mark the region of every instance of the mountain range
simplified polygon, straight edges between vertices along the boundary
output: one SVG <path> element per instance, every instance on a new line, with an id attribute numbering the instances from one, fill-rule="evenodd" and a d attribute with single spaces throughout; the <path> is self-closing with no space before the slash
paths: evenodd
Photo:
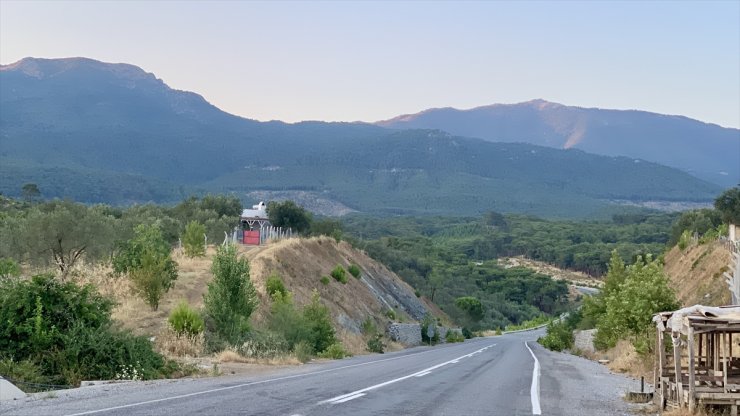
<path id="1" fill-rule="evenodd" d="M 465 110 L 450 108 L 431 109 L 414 114 L 404 115 L 375 123 L 380 126 L 402 129 L 441 129 L 455 135 L 474 137 L 496 142 L 520 142 L 562 149 L 579 149 L 591 153 L 610 156 L 626 156 L 646 160 L 681 169 L 693 175 L 723 186 L 733 186 L 740 183 L 740 130 L 705 123 L 682 116 L 671 116 L 635 110 L 610 110 L 567 106 L 538 99 L 518 104 L 498 104 Z"/>
<path id="2" fill-rule="evenodd" d="M 45 197 L 65 197 L 91 203 L 100 202 L 116 204 L 176 201 L 192 193 L 233 192 L 248 202 L 255 195 L 301 195 L 307 205 L 341 206 L 341 212 L 357 211 L 381 214 L 475 214 L 490 210 L 527 213 L 551 217 L 595 217 L 624 209 L 613 201 L 711 201 L 723 188 L 680 170 L 651 162 L 645 158 L 594 155 L 573 147 L 562 149 L 524 143 L 492 142 L 476 132 L 452 133 L 439 129 L 401 129 L 398 121 L 381 123 L 261 122 L 232 115 L 218 109 L 198 94 L 172 89 L 154 75 L 132 65 L 105 63 L 85 58 L 49 59 L 28 58 L 0 68 L 0 193 L 17 196 L 23 183 L 36 182 Z M 520 137 L 530 137 L 533 130 L 523 130 Z M 513 130 L 508 137 L 518 137 Z"/>

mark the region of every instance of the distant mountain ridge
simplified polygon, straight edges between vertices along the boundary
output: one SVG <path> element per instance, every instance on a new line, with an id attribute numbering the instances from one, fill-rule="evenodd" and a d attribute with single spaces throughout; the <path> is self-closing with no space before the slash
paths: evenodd
<path id="1" fill-rule="evenodd" d="M 613 110 L 567 106 L 539 99 L 516 104 L 497 104 L 464 110 L 449 108 L 437 108 L 400 116 L 375 123 L 380 126 L 401 129 L 441 129 L 460 136 L 475 137 L 497 142 L 521 142 L 562 149 L 574 148 L 597 154 L 612 156 L 626 156 L 654 162 L 681 169 L 706 180 L 725 186 L 737 185 L 740 181 L 740 130 L 705 123 L 682 116 L 672 116 L 635 110 Z"/>
<path id="2" fill-rule="evenodd" d="M 232 192 L 243 197 L 262 191 L 282 194 L 300 193 L 305 200 L 340 203 L 346 210 L 390 214 L 453 214 L 472 215 L 489 210 L 526 213 L 551 217 L 588 217 L 622 209 L 608 201 L 710 201 L 722 188 L 667 167 L 630 158 L 597 156 L 574 150 L 559 150 L 525 144 L 495 143 L 452 135 L 440 130 L 393 130 L 366 123 L 284 122 L 260 122 L 225 113 L 195 93 L 173 90 L 152 74 L 130 64 L 108 64 L 85 58 L 55 59 L 26 58 L 18 63 L 0 67 L 0 193 L 17 196 L 23 183 L 36 182 L 45 197 L 71 197 L 81 201 L 126 204 L 151 201 L 172 202 L 193 192 Z"/>

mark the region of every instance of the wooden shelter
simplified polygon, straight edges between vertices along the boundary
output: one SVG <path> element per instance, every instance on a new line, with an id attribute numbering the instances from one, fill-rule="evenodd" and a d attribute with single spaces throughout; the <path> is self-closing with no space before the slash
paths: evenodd
<path id="1" fill-rule="evenodd" d="M 655 399 L 660 407 L 687 407 L 692 410 L 699 404 L 729 406 L 733 416 L 737 416 L 740 403 L 740 348 L 737 344 L 740 338 L 734 334 L 740 333 L 740 306 L 710 307 L 696 305 L 672 312 L 659 313 L 653 317 L 657 330 L 655 385 Z"/>

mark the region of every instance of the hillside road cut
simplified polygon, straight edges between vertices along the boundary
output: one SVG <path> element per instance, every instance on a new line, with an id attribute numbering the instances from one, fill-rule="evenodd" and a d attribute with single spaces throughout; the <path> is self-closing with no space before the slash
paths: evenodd
<path id="1" fill-rule="evenodd" d="M 317 362 L 255 376 L 228 376 L 212 378 L 166 380 L 95 386 L 59 392 L 0 404 L 0 415 L 126 415 L 278 415 L 282 416 L 357 415 L 558 415 L 570 416 L 630 415 L 630 405 L 622 400 L 623 393 L 640 385 L 637 381 L 611 373 L 603 366 L 576 356 L 548 351 L 535 342 L 545 331 L 536 330 L 431 347 L 418 347 L 392 353 L 360 356 L 342 360 Z"/>

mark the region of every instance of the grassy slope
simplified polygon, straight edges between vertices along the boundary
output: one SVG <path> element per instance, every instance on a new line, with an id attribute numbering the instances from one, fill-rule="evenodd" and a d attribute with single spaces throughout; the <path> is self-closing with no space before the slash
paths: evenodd
<path id="1" fill-rule="evenodd" d="M 250 277 L 258 292 L 260 304 L 252 319 L 256 326 L 261 326 L 266 320 L 270 305 L 265 289 L 265 281 L 273 273 L 280 275 L 288 289 L 293 292 L 296 305 L 304 305 L 310 302 L 313 289 L 318 290 L 323 303 L 329 307 L 340 339 L 350 352 L 356 354 L 365 353 L 365 339 L 359 331 L 361 323 L 369 316 L 381 332 L 390 320 L 384 315 L 388 308 L 377 299 L 364 284 L 347 273 L 348 281 L 346 285 L 331 279 L 329 285 L 323 285 L 320 281 L 321 276 L 326 275 L 339 263 L 346 267 L 353 263 L 359 265 L 362 271 L 395 281 L 396 285 L 413 294 L 413 290 L 385 267 L 346 243 L 336 243 L 332 238 L 319 238 L 286 240 L 257 248 L 240 247 L 240 251 L 250 260 Z M 131 295 L 131 288 L 127 279 L 109 277 L 111 270 L 107 268 L 81 268 L 74 279 L 97 285 L 103 293 L 114 298 L 118 303 L 112 316 L 125 327 L 131 329 L 137 334 L 157 336 L 163 333 L 170 311 L 183 299 L 196 308 L 203 307 L 202 297 L 212 276 L 210 268 L 215 249 L 209 247 L 205 258 L 191 259 L 175 253 L 174 257 L 179 267 L 179 277 L 172 289 L 162 297 L 158 311 L 153 311 L 138 297 Z M 396 314 L 404 321 L 412 321 L 405 313 L 396 308 Z M 442 320 L 449 320 L 445 315 Z"/>

